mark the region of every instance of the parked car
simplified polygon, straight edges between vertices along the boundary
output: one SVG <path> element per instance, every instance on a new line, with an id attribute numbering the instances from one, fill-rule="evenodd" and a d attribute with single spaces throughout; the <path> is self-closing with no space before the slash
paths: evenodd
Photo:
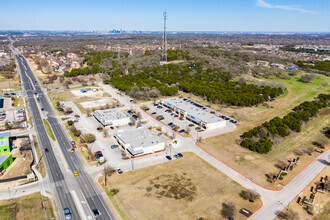
<path id="1" fill-rule="evenodd" d="M 157 112 L 153 112 L 150 114 L 154 115 L 158 113 Z"/>
<path id="2" fill-rule="evenodd" d="M 112 129 L 114 129 L 114 127 L 112 126 L 109 127 Z"/>
<path id="3" fill-rule="evenodd" d="M 74 171 L 74 175 L 77 176 L 79 175 L 78 171 Z"/>
<path id="4" fill-rule="evenodd" d="M 119 145 L 111 145 L 111 149 L 114 149 L 119 147 Z"/>
<path id="5" fill-rule="evenodd" d="M 97 131 L 100 131 L 104 129 L 101 127 L 97 127 Z"/>
<path id="6" fill-rule="evenodd" d="M 9 93 L 14 96 L 17 94 L 15 93 Z"/>
<path id="7" fill-rule="evenodd" d="M 178 153 L 177 155 L 181 158 L 183 157 L 182 153 Z"/>
<path id="8" fill-rule="evenodd" d="M 184 133 L 185 131 L 186 130 L 182 129 L 178 132 L 180 133 Z"/>
<path id="9" fill-rule="evenodd" d="M 131 128 L 133 125 L 132 123 L 128 123 L 128 124 Z"/>
<path id="10" fill-rule="evenodd" d="M 195 125 L 193 124 L 189 124 L 189 127 L 193 127 Z"/>
<path id="11" fill-rule="evenodd" d="M 174 117 L 178 117 L 178 115 L 174 115 Z"/>
<path id="12" fill-rule="evenodd" d="M 160 106 L 157 106 L 158 109 L 162 109 L 164 107 Z"/>
<path id="13" fill-rule="evenodd" d="M 167 155 L 166 157 L 168 160 L 172 160 L 171 156 Z"/>
<path id="14" fill-rule="evenodd" d="M 66 208 L 62 211 L 64 211 L 65 218 L 67 219 L 71 219 L 72 215 L 71 216 L 71 212 L 69 208 Z"/>
<path id="15" fill-rule="evenodd" d="M 118 168 L 117 170 L 116 168 L 116 172 L 119 174 L 122 174 L 124 172 L 122 170 Z"/>
<path id="16" fill-rule="evenodd" d="M 158 136 L 161 136 L 162 134 L 163 133 L 158 133 Z"/>

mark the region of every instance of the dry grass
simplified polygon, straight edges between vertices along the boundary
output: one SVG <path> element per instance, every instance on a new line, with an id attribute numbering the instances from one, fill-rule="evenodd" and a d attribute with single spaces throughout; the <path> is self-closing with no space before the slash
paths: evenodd
<path id="1" fill-rule="evenodd" d="M 261 202 L 250 203 L 239 196 L 239 192 L 244 188 L 204 161 L 192 153 L 185 153 L 184 158 L 161 164 L 125 173 L 120 175 L 116 174 L 110 177 L 109 184 L 105 189 L 111 199 L 116 202 L 117 209 L 119 208 L 123 218 L 134 219 L 197 219 L 201 217 L 208 219 L 217 219 L 222 218 L 220 213 L 223 202 L 232 201 L 236 204 L 237 211 L 235 219 L 246 219 L 243 215 L 239 214 L 238 210 L 244 207 L 249 210 L 254 211 L 261 206 Z M 119 189 L 119 193 L 113 196 L 109 193 L 111 189 Z"/>
<path id="2" fill-rule="evenodd" d="M 330 123 L 330 115 L 328 114 L 322 114 L 302 127 L 302 132 L 292 134 L 281 143 L 275 146 L 273 150 L 269 154 L 263 155 L 250 151 L 238 145 L 235 141 L 235 137 L 238 137 L 241 133 L 240 129 L 235 130 L 234 132 L 203 140 L 200 146 L 211 154 L 249 178 L 250 178 L 262 186 L 274 189 L 279 189 L 282 187 L 277 184 L 285 185 L 287 183 L 303 169 L 315 158 L 320 154 L 315 152 L 311 156 L 307 155 L 300 156 L 300 160 L 297 166 L 285 176 L 283 180 L 278 182 L 276 185 L 268 182 L 265 176 L 265 174 L 272 172 L 277 172 L 280 170 L 275 167 L 278 160 L 286 160 L 295 158 L 294 150 L 304 146 L 312 146 L 311 143 L 320 134 L 323 127 Z M 329 150 L 329 143 L 325 148 Z M 328 110 L 324 110 L 320 112 L 328 112 Z"/>
<path id="3" fill-rule="evenodd" d="M 9 92 L 18 91 L 20 90 L 19 85 L 19 80 L 16 74 L 15 73 L 15 77 L 12 79 L 7 79 L 4 77 L 0 75 L 0 88 L 2 89 L 6 89 L 11 88 L 15 90 Z M 2 90 L 1 91 L 2 93 Z"/>
<path id="4" fill-rule="evenodd" d="M 285 141 L 278 145 L 267 155 L 262 155 L 255 153 L 243 148 L 237 144 L 237 140 L 241 134 L 248 130 L 269 120 L 276 116 L 283 116 L 290 112 L 292 108 L 304 101 L 311 100 L 320 93 L 329 91 L 330 89 L 319 84 L 322 82 L 330 82 L 330 79 L 324 76 L 317 75 L 315 80 L 309 84 L 302 83 L 297 81 L 298 76 L 288 80 L 277 80 L 284 84 L 288 90 L 285 94 L 278 98 L 273 102 L 268 103 L 272 108 L 267 108 L 262 106 L 247 108 L 237 108 L 225 107 L 218 105 L 209 105 L 214 109 L 218 109 L 221 113 L 237 118 L 240 123 L 235 131 L 222 135 L 203 140 L 200 146 L 208 152 L 233 168 L 238 170 L 244 175 L 252 179 L 263 186 L 275 189 L 279 187 L 266 182 L 265 174 L 274 171 L 278 172 L 274 166 L 277 161 L 292 158 L 294 155 L 293 151 L 301 146 L 302 144 L 307 145 L 319 134 L 322 128 L 329 124 L 330 120 L 329 110 L 323 110 L 319 117 L 311 121 L 302 128 L 302 132 L 294 134 L 286 138 Z M 289 173 L 280 184 L 284 184 L 287 182 L 306 165 L 318 155 L 314 154 L 311 156 L 306 156 L 302 157 L 298 165 L 291 174 Z M 185 94 L 180 95 L 184 97 L 189 97 L 205 105 L 208 105 L 206 101 L 194 96 Z"/>
<path id="5" fill-rule="evenodd" d="M 309 215 L 304 208 L 306 205 L 303 207 L 297 203 L 298 197 L 301 197 L 301 200 L 305 195 L 308 199 L 311 193 L 311 189 L 312 185 L 315 189 L 315 183 L 319 182 L 321 177 L 330 176 L 330 167 L 328 166 L 296 197 L 289 205 L 290 208 L 299 214 L 300 219 L 309 219 L 311 218 L 321 220 L 328 219 L 330 215 L 330 199 L 329 192 L 322 193 L 318 192 L 316 196 L 313 208 L 314 212 L 314 216 Z"/>
<path id="6" fill-rule="evenodd" d="M 44 164 L 43 159 L 39 162 L 38 168 L 38 172 L 43 176 L 41 177 L 45 178 L 47 174 L 46 168 Z M 41 157 L 41 152 L 38 142 L 37 138 L 34 134 L 33 136 L 33 140 L 36 150 L 39 161 Z"/>
<path id="7" fill-rule="evenodd" d="M 13 162 L 8 168 L 5 172 L 3 176 L 0 177 L 0 179 L 12 178 L 13 177 L 30 174 L 31 172 L 30 167 L 31 161 L 32 163 L 33 157 L 31 151 L 24 151 L 20 152 L 19 149 L 22 139 L 19 139 L 14 142 L 14 143 L 17 147 L 17 148 L 12 150 L 11 153 L 14 160 Z M 24 157 L 26 159 L 23 159 L 23 155 Z"/>
<path id="8" fill-rule="evenodd" d="M 0 215 L 2 220 L 22 219 L 29 220 L 41 220 L 46 219 L 53 218 L 54 214 L 51 202 L 49 199 L 45 198 L 44 199 L 40 193 L 35 193 L 30 195 L 21 197 L 16 199 L 8 200 L 0 200 Z M 42 206 L 46 207 L 46 211 L 43 207 Z M 48 213 L 48 218 L 46 212 Z"/>

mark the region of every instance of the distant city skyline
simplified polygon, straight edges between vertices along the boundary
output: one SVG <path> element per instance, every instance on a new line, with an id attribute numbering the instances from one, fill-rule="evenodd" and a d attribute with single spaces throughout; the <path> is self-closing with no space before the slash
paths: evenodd
<path id="1" fill-rule="evenodd" d="M 86 31 L 106 31 L 114 29 L 145 31 L 161 31 L 163 23 L 162 16 L 164 9 L 168 14 L 168 31 L 216 31 L 221 32 L 225 31 L 260 32 L 330 32 L 330 1 L 326 0 L 240 0 L 233 1 L 217 0 L 206 0 L 202 1 L 194 0 L 169 1 L 146 0 L 142 1 L 126 0 L 121 1 L 103 0 L 77 0 L 65 1 L 61 0 L 53 1 L 32 0 L 28 1 L 19 0 L 15 1 L 3 1 L 0 5 L 0 30 L 52 30 L 57 31 L 61 30 Z"/>

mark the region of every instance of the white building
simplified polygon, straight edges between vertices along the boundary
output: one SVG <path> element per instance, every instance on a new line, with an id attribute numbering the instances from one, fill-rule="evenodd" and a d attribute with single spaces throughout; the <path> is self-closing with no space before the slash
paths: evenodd
<path id="1" fill-rule="evenodd" d="M 125 149 L 130 152 L 133 156 L 139 155 L 148 154 L 164 150 L 165 148 L 165 142 L 156 136 L 152 135 L 148 130 L 142 127 L 138 127 L 140 128 L 129 130 L 122 130 L 118 131 L 116 135 L 114 136 L 119 144 Z"/>
<path id="2" fill-rule="evenodd" d="M 257 61 L 257 66 L 260 65 L 266 67 L 270 66 L 269 65 L 269 62 L 268 61 L 258 60 Z"/>
<path id="3" fill-rule="evenodd" d="M 226 126 L 226 121 L 218 116 L 213 114 L 212 114 L 206 110 L 206 107 L 187 99 L 186 100 L 182 99 L 174 98 L 167 98 L 169 99 L 164 99 L 160 100 L 160 103 L 169 108 L 171 108 L 181 116 L 197 124 L 206 129 L 211 129 L 222 128 Z"/>
<path id="4" fill-rule="evenodd" d="M 117 126 L 126 125 L 130 122 L 130 118 L 123 112 L 117 109 L 108 109 L 106 110 L 96 110 L 93 114 L 94 117 L 104 126 L 112 125 L 113 126 Z"/>

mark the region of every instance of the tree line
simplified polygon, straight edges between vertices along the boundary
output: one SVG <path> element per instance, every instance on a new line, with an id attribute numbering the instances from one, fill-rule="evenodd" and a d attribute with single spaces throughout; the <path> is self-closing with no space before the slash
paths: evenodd
<path id="1" fill-rule="evenodd" d="M 292 112 L 289 113 L 285 116 L 283 118 L 275 117 L 271 120 L 246 132 L 241 135 L 241 141 L 240 145 L 252 151 L 260 153 L 268 153 L 272 148 L 274 144 L 273 140 L 277 137 L 285 137 L 289 135 L 293 132 L 300 132 L 301 130 L 302 124 L 307 122 L 318 114 L 319 110 L 330 106 L 329 99 L 330 101 L 330 94 L 320 94 L 312 101 L 306 101 L 295 107 Z"/>
<path id="2" fill-rule="evenodd" d="M 209 68 L 205 69 L 199 66 L 191 68 L 191 65 L 179 65 L 169 64 L 167 65 L 152 67 L 145 67 L 141 73 L 124 75 L 112 75 L 111 79 L 108 82 L 112 83 L 115 87 L 124 92 L 129 93 L 133 87 L 143 88 L 141 87 L 157 88 L 162 96 L 171 96 L 176 95 L 179 90 L 199 96 L 204 97 L 209 101 L 213 103 L 237 106 L 253 106 L 278 96 L 284 92 L 284 88 L 275 88 L 268 86 L 260 86 L 239 82 L 231 81 L 231 74 L 227 72 L 223 72 L 218 69 L 213 69 Z"/>

